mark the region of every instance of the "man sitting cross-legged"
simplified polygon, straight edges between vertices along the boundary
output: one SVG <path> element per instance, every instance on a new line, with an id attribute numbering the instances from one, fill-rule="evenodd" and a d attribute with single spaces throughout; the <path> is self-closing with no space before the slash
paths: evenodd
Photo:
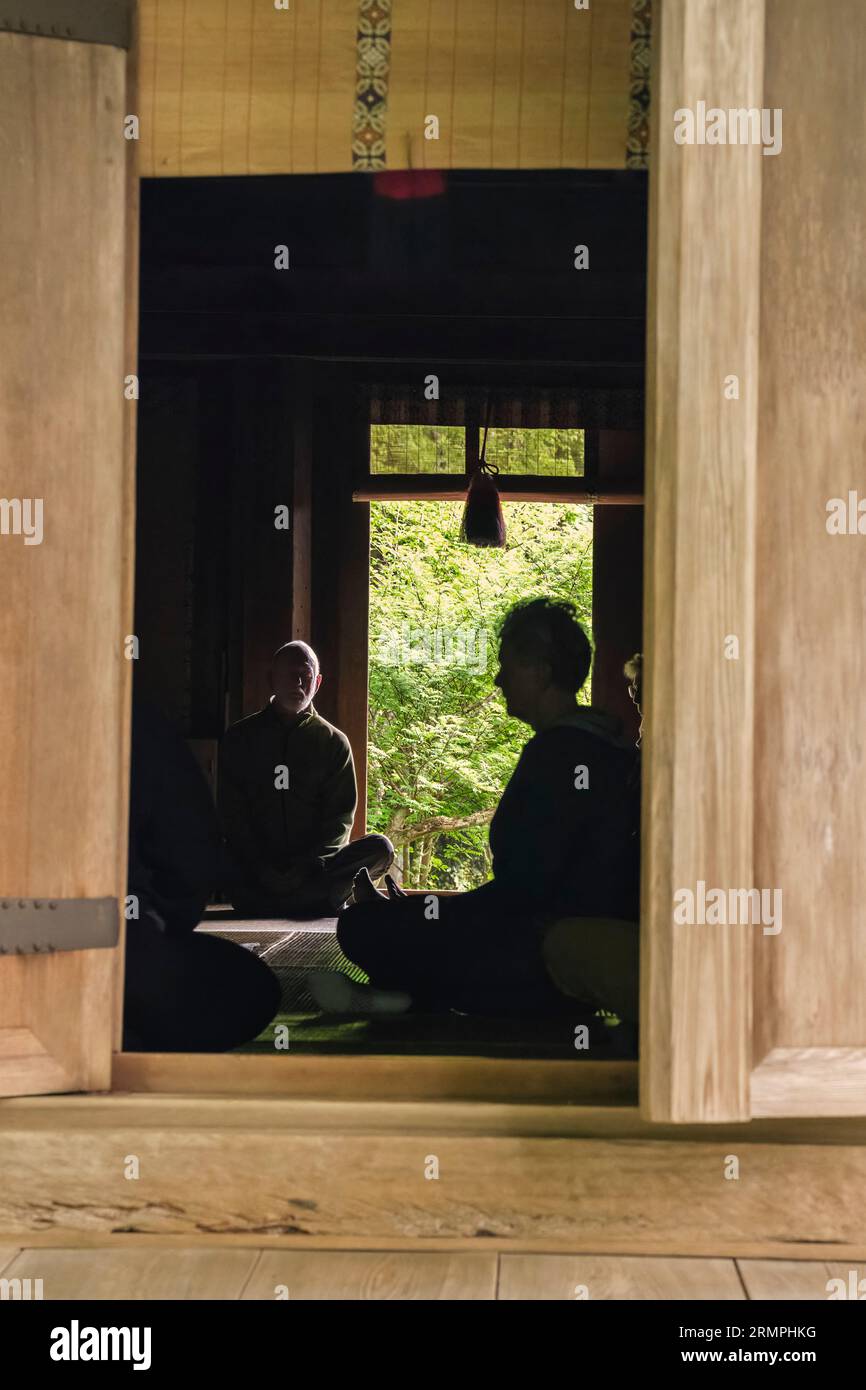
<path id="1" fill-rule="evenodd" d="M 322 682 L 317 655 L 305 642 L 296 641 L 283 645 L 274 655 L 270 675 L 272 697 L 263 709 L 231 726 L 223 737 L 219 769 L 219 808 L 237 876 L 230 895 L 235 908 L 248 915 L 310 918 L 335 914 L 349 900 L 355 875 L 364 868 L 376 879 L 392 865 L 394 852 L 389 839 L 377 834 L 348 843 L 358 798 L 352 752 L 346 735 L 319 716 L 311 703 Z"/>

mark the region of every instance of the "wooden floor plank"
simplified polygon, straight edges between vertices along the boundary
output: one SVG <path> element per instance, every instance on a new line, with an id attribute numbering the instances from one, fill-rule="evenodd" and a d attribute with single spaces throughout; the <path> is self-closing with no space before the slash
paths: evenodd
<path id="1" fill-rule="evenodd" d="M 838 1262 L 777 1260 L 745 1260 L 737 1261 L 749 1298 L 753 1300 L 828 1301 L 833 1293 L 840 1294 L 838 1287 L 827 1289 L 830 1279 L 842 1279 L 844 1286 L 841 1298 L 852 1298 L 851 1285 L 857 1286 L 862 1279 L 863 1285 L 856 1295 L 859 1299 L 866 1299 L 866 1263 L 853 1261 Z"/>
<path id="2" fill-rule="evenodd" d="M 831 1279 L 841 1280 L 844 1297 L 866 1297 L 866 1262 L 770 1260 L 547 1254 L 502 1254 L 497 1292 L 497 1253 L 309 1250 L 285 1250 L 219 1247 L 171 1247 L 70 1249 L 0 1247 L 0 1274 L 7 1278 L 42 1279 L 45 1299 L 163 1299 L 274 1300 L 281 1296 L 304 1301 L 404 1300 L 461 1301 L 520 1301 L 744 1299 L 743 1285 L 752 1300 L 823 1301 L 841 1290 L 827 1287 Z"/>
<path id="3" fill-rule="evenodd" d="M 263 1251 L 254 1274 L 243 1293 L 243 1300 L 276 1299 L 279 1291 L 291 1300 L 339 1301 L 380 1300 L 491 1301 L 495 1297 L 497 1257 L 494 1253 L 433 1253 L 310 1251 Z"/>
<path id="4" fill-rule="evenodd" d="M 499 1299 L 505 1301 L 617 1300 L 743 1300 L 745 1296 L 733 1260 L 662 1257 L 641 1257 L 593 1255 L 576 1256 L 503 1254 L 500 1261 Z"/>
<path id="5" fill-rule="evenodd" d="M 24 1248 L 5 1272 L 6 1277 L 42 1279 L 44 1300 L 88 1299 L 101 1300 L 239 1300 L 258 1253 L 252 1249 L 209 1248 L 187 1249 L 30 1249 Z"/>
<path id="6" fill-rule="evenodd" d="M 381 1252 L 479 1253 L 482 1244 L 477 1237 L 457 1238 L 433 1235 L 383 1239 L 356 1235 L 272 1235 L 255 1232 L 248 1235 L 210 1233 L 164 1234 L 125 1231 L 107 1235 L 101 1231 L 56 1228 L 6 1236 L 5 1240 L 20 1242 L 13 1249 L 73 1248 L 77 1249 L 126 1248 L 193 1249 L 216 1248 L 301 1251 L 369 1251 L 372 1245 Z M 590 1244 L 579 1237 L 515 1238 L 506 1236 L 483 1238 L 483 1253 L 523 1253 L 568 1255 L 608 1253 L 618 1255 L 657 1256 L 661 1248 L 651 1237 L 632 1240 L 624 1248 L 618 1244 L 609 1247 L 597 1235 Z M 765 1242 L 738 1242 L 735 1252 L 728 1249 L 726 1241 L 708 1238 L 685 1250 L 675 1250 L 673 1257 L 706 1258 L 773 1259 L 813 1262 L 815 1251 L 814 1243 L 785 1242 L 784 1248 L 768 1248 Z M 830 1243 L 822 1247 L 829 1260 L 866 1261 L 866 1241 L 856 1248 Z"/>

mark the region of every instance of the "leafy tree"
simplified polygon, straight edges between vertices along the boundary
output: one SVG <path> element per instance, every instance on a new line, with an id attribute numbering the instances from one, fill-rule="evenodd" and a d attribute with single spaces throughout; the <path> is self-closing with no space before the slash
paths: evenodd
<path id="1" fill-rule="evenodd" d="M 487 826 L 529 733 L 526 726 L 507 717 L 501 695 L 492 683 L 498 666 L 497 624 L 517 599 L 540 596 L 572 600 L 587 631 L 591 630 L 592 509 L 567 503 L 504 503 L 508 537 L 506 550 L 473 548 L 458 540 L 462 503 L 420 501 L 371 503 L 371 650 L 370 654 L 368 819 L 371 828 L 389 835 L 399 850 L 407 886 L 468 889 L 490 877 Z"/>

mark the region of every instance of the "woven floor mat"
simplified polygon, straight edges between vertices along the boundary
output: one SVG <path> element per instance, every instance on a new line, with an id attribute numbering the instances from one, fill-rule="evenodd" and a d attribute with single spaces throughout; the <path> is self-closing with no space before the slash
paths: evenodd
<path id="1" fill-rule="evenodd" d="M 306 985 L 306 975 L 312 969 L 341 971 L 355 981 L 366 982 L 367 975 L 344 956 L 337 941 L 334 921 L 297 924 L 265 921 L 260 924 L 252 922 L 206 926 L 209 934 L 218 935 L 235 941 L 251 950 L 263 960 L 279 979 L 282 989 L 280 1013 L 296 1015 L 301 1014 L 318 1015 L 319 1011 Z"/>
<path id="2" fill-rule="evenodd" d="M 237 1050 L 244 1052 L 274 1052 L 276 1029 L 284 1024 L 288 1029 L 289 1056 L 301 1052 L 503 1056 L 567 1059 L 578 1062 L 603 1056 L 630 1055 L 618 1049 L 617 1029 L 606 1029 L 600 1019 L 588 1019 L 576 1006 L 574 1015 L 548 1019 L 468 1017 L 451 1013 L 436 1015 L 416 1014 L 352 1018 L 321 1014 L 306 985 L 307 974 L 311 969 L 338 970 L 361 982 L 367 979 L 363 971 L 345 958 L 336 939 L 335 919 L 307 923 L 268 919 L 248 921 L 207 921 L 198 929 L 233 940 L 257 953 L 279 977 L 282 991 L 279 1012 L 257 1040 Z M 592 1045 L 588 1053 L 574 1050 L 574 1025 L 586 1021 L 591 1027 Z"/>

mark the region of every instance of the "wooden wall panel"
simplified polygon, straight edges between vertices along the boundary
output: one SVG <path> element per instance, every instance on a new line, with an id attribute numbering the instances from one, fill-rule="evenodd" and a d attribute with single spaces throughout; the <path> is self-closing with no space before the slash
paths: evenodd
<path id="1" fill-rule="evenodd" d="M 358 0 L 294 0 L 286 11 L 256 0 L 142 0 L 142 174 L 163 175 L 330 172 L 351 168 L 351 139 L 357 56 Z"/>
<path id="2" fill-rule="evenodd" d="M 220 137 L 217 141 L 213 132 L 209 154 L 203 156 L 207 162 L 207 172 L 225 174 L 248 170 L 250 161 L 250 88 L 252 68 L 253 21 L 254 0 L 226 0 L 226 33 L 223 86 L 223 109 L 220 122 Z M 166 172 L 152 164 L 144 167 L 152 173 Z M 151 7 L 143 3 L 142 9 L 145 13 Z M 151 99 L 156 100 L 155 88 Z"/>
<path id="3" fill-rule="evenodd" d="M 491 62 L 491 50 L 496 31 L 495 23 L 497 0 L 473 0 L 473 5 L 460 7 L 459 22 L 455 27 L 454 72 L 451 106 L 452 140 L 449 152 L 453 158 L 456 141 L 462 160 L 470 167 L 489 167 L 491 153 L 490 120 L 493 98 L 493 72 Z M 480 74 L 485 74 L 486 81 L 479 87 Z M 429 152 L 435 154 L 435 145 Z"/>
<path id="4" fill-rule="evenodd" d="M 450 167 L 454 156 L 457 134 L 454 118 L 454 88 L 459 16 L 458 0 L 424 0 L 426 23 L 424 38 L 424 86 L 413 90 L 415 120 L 408 118 L 407 129 L 412 135 L 412 163 L 434 168 Z M 389 102 L 400 89 L 399 67 L 401 49 L 405 46 L 400 31 L 400 7 L 392 6 L 391 64 L 388 85 Z M 425 117 L 432 113 L 438 117 L 440 124 L 440 139 L 430 140 L 423 135 Z M 486 86 L 486 73 L 477 80 L 482 91 Z"/>
<path id="5" fill-rule="evenodd" d="M 523 31 L 524 0 L 498 0 L 493 30 L 493 90 L 490 112 L 490 141 L 491 149 L 490 166 L 494 168 L 513 168 L 518 141 L 520 118 L 521 66 L 519 46 L 514 41 Z"/>
<path id="6" fill-rule="evenodd" d="M 196 534 L 197 474 L 200 462 L 201 384 L 195 372 L 185 369 L 172 376 L 147 370 L 142 374 L 143 396 L 140 404 L 138 441 L 135 630 L 141 647 L 136 674 L 137 689 L 186 735 L 212 733 L 192 726 L 193 645 L 195 613 L 193 599 Z"/>
<path id="7" fill-rule="evenodd" d="M 629 42 L 632 0 L 604 0 L 585 11 L 576 10 L 572 0 L 550 0 L 540 5 L 527 0 L 479 0 L 471 6 L 441 5 L 428 0 L 394 6 L 388 103 L 387 167 L 405 167 L 407 142 L 411 135 L 413 165 L 436 168 L 483 167 L 521 168 L 624 167 L 629 98 Z M 431 113 L 440 117 L 440 141 L 424 139 L 424 118 Z"/>
<path id="8" fill-rule="evenodd" d="M 267 171 L 269 155 L 285 159 L 290 170 L 295 171 L 295 113 L 299 100 L 309 102 L 309 73 L 299 73 L 298 55 L 299 23 L 302 28 L 313 21 L 309 5 L 300 0 L 288 11 L 278 11 L 255 4 L 251 16 L 251 60 L 248 117 L 249 121 L 248 142 L 249 173 Z M 190 44 L 190 57 L 194 52 L 194 35 Z M 207 159 L 206 146 L 199 154 Z"/>
<path id="9" fill-rule="evenodd" d="M 607 168 L 622 167 L 626 159 L 619 132 L 627 125 L 629 100 L 629 36 L 632 5 L 630 0 L 607 0 L 601 5 L 592 5 L 590 12 L 578 12 L 577 19 L 584 18 L 591 12 L 593 26 L 589 83 L 588 142 L 586 168 Z"/>
<path id="10" fill-rule="evenodd" d="M 866 465 L 863 452 L 866 411 L 866 289 L 862 254 L 866 239 L 866 145 L 863 140 L 863 71 L 866 60 L 866 15 L 859 0 L 838 0 L 818 8 L 807 0 L 768 0 L 765 105 L 784 109 L 782 153 L 763 160 L 762 276 L 758 500 L 755 861 L 758 882 L 782 890 L 783 928 L 777 936 L 756 937 L 756 1063 L 772 1048 L 842 1047 L 866 1044 L 866 732 L 861 711 L 866 677 L 866 535 L 830 535 L 826 528 L 830 498 L 866 497 Z"/>
<path id="11" fill-rule="evenodd" d="M 570 34 L 576 30 L 580 33 L 591 27 L 594 16 L 575 10 L 573 4 L 564 3 L 545 6 L 532 5 L 525 7 L 522 16 L 519 124 L 516 167 L 525 168 L 549 167 L 551 161 L 561 162 L 562 128 L 565 104 L 564 97 L 565 58 Z M 623 93 L 627 96 L 626 73 L 627 54 L 623 51 Z M 590 73 L 585 69 L 579 85 L 592 87 Z"/>
<path id="12" fill-rule="evenodd" d="M 268 360 L 234 364 L 236 441 L 234 468 L 234 512 L 230 530 L 243 533 L 239 551 L 239 569 L 234 582 L 241 592 L 243 648 L 243 707 L 232 711 L 233 720 L 254 712 L 265 704 L 270 695 L 269 672 L 273 651 L 292 638 L 293 535 L 290 524 L 293 505 L 293 456 L 292 379 L 286 363 Z M 276 507 L 289 507 L 290 525 L 286 530 L 275 526 Z"/>
<path id="13" fill-rule="evenodd" d="M 194 168 L 203 151 L 207 150 L 213 130 L 222 127 L 227 36 L 227 14 L 224 5 L 210 0 L 185 0 L 182 10 L 181 38 L 184 55 L 180 96 L 180 128 L 183 132 L 182 159 L 184 164 Z"/>
<path id="14" fill-rule="evenodd" d="M 589 10 L 576 10 L 572 0 L 379 0 L 293 0 L 288 11 L 254 0 L 142 0 L 142 174 L 151 175 L 341 172 L 364 167 L 502 168 L 624 167 L 626 162 L 632 0 L 594 0 Z M 385 158 L 371 164 L 353 155 L 353 127 L 371 32 L 379 44 L 375 109 L 385 133 Z M 440 140 L 424 139 L 424 118 L 431 113 L 440 117 Z"/>
<path id="15" fill-rule="evenodd" d="M 586 75 L 591 72 L 593 36 L 592 23 L 573 22 L 569 16 L 565 24 L 563 42 L 563 64 L 561 94 L 562 102 L 560 121 L 560 163 L 563 168 L 588 167 L 591 94 L 592 81 L 587 81 Z M 577 15 L 577 21 L 588 18 L 586 13 Z"/>
<path id="16" fill-rule="evenodd" d="M 182 174 L 182 142 L 184 23 L 184 7 L 171 1 L 167 3 L 140 6 L 141 58 L 141 81 L 139 102 L 143 117 L 142 122 L 141 174 Z M 149 50 L 151 41 L 154 45 L 154 51 Z"/>
<path id="17" fill-rule="evenodd" d="M 135 243 L 127 202 L 127 163 L 136 153 L 122 136 L 127 104 L 127 54 L 120 49 L 2 33 L 0 37 L 0 174 L 4 192 L 0 214 L 0 360 L 0 446 L 4 498 L 42 499 L 42 542 L 26 546 L 21 534 L 0 534 L 0 796 L 0 896 L 123 899 L 127 809 L 128 700 L 131 663 L 124 658 L 124 636 L 132 630 L 130 547 L 133 405 L 123 397 L 134 327 L 133 270 L 127 259 Z M 0 1093 L 109 1087 L 118 952 L 104 949 L 0 959 Z"/>
<path id="18" fill-rule="evenodd" d="M 293 488 L 291 541 L 292 555 L 292 640 L 310 641 L 312 614 L 312 504 L 313 482 L 313 409 L 311 373 L 304 363 L 296 362 L 294 366 L 292 419 L 293 423 Z"/>
<path id="19" fill-rule="evenodd" d="M 274 526 L 276 506 L 293 507 L 293 380 L 289 364 L 267 358 L 233 362 L 148 363 L 142 379 L 138 472 L 139 513 L 135 626 L 142 645 L 136 685 L 188 738 L 220 739 L 226 724 L 263 706 L 269 691 L 267 675 L 273 650 L 292 635 L 294 531 Z"/>
<path id="20" fill-rule="evenodd" d="M 423 116 L 431 109 L 427 103 L 428 63 L 428 26 L 430 13 L 434 8 L 433 0 L 417 1 L 404 8 L 400 19 L 401 81 L 388 89 L 385 156 L 388 168 L 422 167 L 426 159 L 425 141 L 423 137 Z M 479 0 L 478 8 L 483 15 L 490 0 Z M 419 126 L 419 106 L 423 107 L 422 126 Z M 473 132 L 469 139 L 477 138 Z"/>
<path id="21" fill-rule="evenodd" d="M 653 167 L 650 202 L 646 562 L 645 566 L 646 730 L 643 775 L 641 1101 L 648 1118 L 680 1121 L 744 1118 L 749 1115 L 751 925 L 676 925 L 673 912 L 678 890 L 752 888 L 752 720 L 756 413 L 761 165 L 767 163 L 758 147 L 676 145 L 673 113 L 702 101 L 723 107 L 762 106 L 764 0 L 664 0 L 653 82 Z M 740 376 L 740 400 L 726 400 L 723 386 L 729 372 Z M 739 638 L 739 660 L 725 659 L 725 638 L 732 633 Z"/>

